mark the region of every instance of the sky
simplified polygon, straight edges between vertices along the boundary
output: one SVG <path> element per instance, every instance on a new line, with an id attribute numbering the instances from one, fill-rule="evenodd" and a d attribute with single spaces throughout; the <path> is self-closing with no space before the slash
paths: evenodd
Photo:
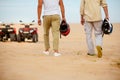
<path id="1" fill-rule="evenodd" d="M 18 23 L 20 19 L 21 20 L 24 22 L 31 22 L 33 20 L 37 21 L 37 5 L 38 0 L 0 0 L 0 22 L 9 23 Z M 65 13 L 67 22 L 72 23 L 80 23 L 80 1 L 82 0 L 63 0 L 65 8 Z M 106 0 L 108 4 L 109 13 L 110 17 L 110 21 L 114 23 L 120 23 L 120 0 Z M 102 11 L 102 15 L 104 19 L 104 17 L 103 10 Z"/>

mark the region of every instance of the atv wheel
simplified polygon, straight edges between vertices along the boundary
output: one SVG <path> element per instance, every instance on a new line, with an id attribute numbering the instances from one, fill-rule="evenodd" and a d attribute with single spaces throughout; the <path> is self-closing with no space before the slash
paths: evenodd
<path id="1" fill-rule="evenodd" d="M 22 38 L 21 41 L 25 42 L 25 38 Z"/>
<path id="2" fill-rule="evenodd" d="M 17 41 L 20 42 L 21 42 L 21 38 L 19 34 L 17 36 Z"/>
<path id="3" fill-rule="evenodd" d="M 3 41 L 3 39 L 4 38 L 0 37 L 0 41 Z"/>
<path id="4" fill-rule="evenodd" d="M 33 34 L 33 40 L 31 41 L 35 42 L 38 42 L 38 35 L 37 34 Z"/>
<path id="5" fill-rule="evenodd" d="M 37 38 L 36 36 L 36 40 L 38 43 L 38 34 L 36 34 Z"/>
<path id="6" fill-rule="evenodd" d="M 10 34 L 10 40 L 12 41 L 16 41 L 16 35 L 14 34 Z"/>

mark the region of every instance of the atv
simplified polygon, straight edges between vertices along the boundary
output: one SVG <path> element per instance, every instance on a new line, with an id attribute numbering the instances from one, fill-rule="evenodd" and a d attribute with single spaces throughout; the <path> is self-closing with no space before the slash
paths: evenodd
<path id="1" fill-rule="evenodd" d="M 3 26 L 5 26 L 5 28 L 0 28 L 0 41 L 6 41 L 10 38 L 11 41 L 16 41 L 17 39 L 16 30 L 17 29 L 10 26 L 12 25 L 8 25 L 4 24 Z"/>
<path id="2" fill-rule="evenodd" d="M 17 38 L 18 42 L 22 42 L 23 41 L 24 43 L 25 39 L 29 39 L 27 40 L 32 39 L 32 42 L 38 42 L 38 31 L 37 33 L 38 29 L 36 28 L 30 28 L 31 25 L 34 25 L 32 24 L 27 24 L 29 25 L 23 24 L 21 25 L 24 25 L 24 28 L 19 28 Z"/>

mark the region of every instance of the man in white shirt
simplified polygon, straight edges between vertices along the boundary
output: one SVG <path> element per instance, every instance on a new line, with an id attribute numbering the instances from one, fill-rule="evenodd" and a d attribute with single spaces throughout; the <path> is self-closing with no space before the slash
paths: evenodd
<path id="1" fill-rule="evenodd" d="M 43 19 L 44 36 L 44 39 L 45 51 L 43 51 L 44 54 L 49 55 L 49 50 L 50 46 L 49 41 L 49 32 L 50 28 L 52 29 L 53 43 L 54 56 L 58 56 L 62 55 L 60 54 L 58 49 L 59 47 L 59 37 L 60 31 L 59 33 L 60 23 L 60 11 L 62 15 L 62 20 L 65 20 L 65 12 L 64 5 L 62 0 L 38 0 L 38 24 L 41 25 L 41 18 L 40 20 L 42 11 L 42 6 L 44 6 Z"/>

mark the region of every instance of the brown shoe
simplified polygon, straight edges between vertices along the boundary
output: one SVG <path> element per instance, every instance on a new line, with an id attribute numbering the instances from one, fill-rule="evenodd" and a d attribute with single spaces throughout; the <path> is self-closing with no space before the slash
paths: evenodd
<path id="1" fill-rule="evenodd" d="M 102 56 L 102 50 L 101 46 L 96 46 L 96 48 L 98 52 L 98 58 L 101 58 Z"/>

